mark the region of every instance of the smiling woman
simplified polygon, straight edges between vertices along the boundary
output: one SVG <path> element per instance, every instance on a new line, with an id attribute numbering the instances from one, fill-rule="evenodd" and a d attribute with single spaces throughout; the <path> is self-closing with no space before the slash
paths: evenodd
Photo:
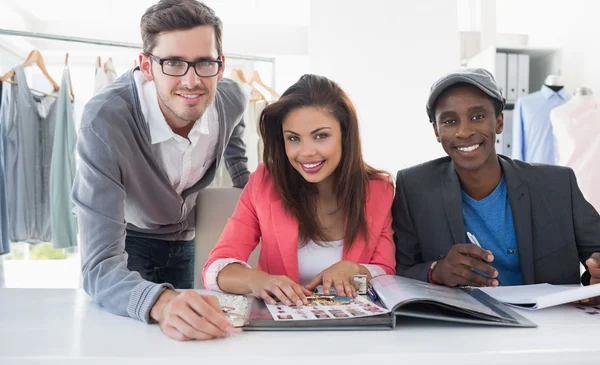
<path id="1" fill-rule="evenodd" d="M 267 169 L 272 176 L 279 191 L 283 197 L 287 210 L 294 213 L 299 222 L 300 237 L 305 241 L 311 239 L 317 242 L 343 238 L 350 246 L 360 231 L 364 234 L 366 226 L 364 215 L 364 191 L 370 177 L 378 176 L 379 172 L 367 165 L 363 160 L 356 111 L 348 97 L 338 85 L 326 78 L 314 75 L 305 75 L 286 91 L 279 102 L 266 108 L 261 118 L 260 127 L 265 145 L 264 161 Z M 318 219 L 318 202 L 325 197 L 335 198 L 336 202 L 329 211 L 336 211 L 338 202 L 343 213 L 339 218 L 343 221 L 345 215 L 348 229 L 339 228 L 341 235 L 328 236 L 322 229 L 322 224 Z"/>
<path id="2" fill-rule="evenodd" d="M 342 149 L 342 140 L 340 123 L 328 112 L 314 107 L 303 107 L 290 112 L 282 124 L 285 142 L 285 151 L 289 162 L 300 174 L 306 181 L 316 184 L 321 191 L 331 191 L 331 185 L 333 174 L 341 159 Z"/>
<path id="3" fill-rule="evenodd" d="M 218 243 L 211 253 L 203 273 L 204 287 L 240 294 L 251 294 L 274 304 L 276 298 L 286 304 L 306 305 L 306 297 L 321 283 L 325 294 L 333 287 L 340 296 L 355 296 L 354 275 L 363 274 L 369 278 L 395 272 L 394 245 L 392 239 L 390 208 L 393 197 L 393 187 L 388 176 L 363 162 L 356 111 L 348 96 L 336 83 L 324 77 L 313 75 L 304 75 L 284 93 L 278 101 L 265 108 L 260 119 L 260 131 L 265 144 L 264 162 L 251 176 L 235 211 Z M 262 238 L 258 271 L 247 264 L 248 257 Z"/>

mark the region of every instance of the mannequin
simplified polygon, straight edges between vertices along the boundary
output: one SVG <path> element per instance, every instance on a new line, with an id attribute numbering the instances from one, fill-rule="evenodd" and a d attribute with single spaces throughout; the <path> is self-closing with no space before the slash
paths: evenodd
<path id="1" fill-rule="evenodd" d="M 583 86 L 582 87 L 578 87 L 575 91 L 574 96 L 589 96 L 593 95 L 593 91 L 590 88 Z"/>
<path id="2" fill-rule="evenodd" d="M 557 154 L 557 164 L 573 168 L 579 186 L 585 197 L 597 211 L 600 211 L 600 191 L 597 187 L 600 183 L 600 170 L 597 162 L 600 157 L 600 141 L 597 137 L 600 133 L 600 101 L 595 98 L 590 88 L 583 86 L 576 89 L 571 100 L 551 111 L 550 116 Z"/>
<path id="3" fill-rule="evenodd" d="M 548 75 L 545 80 L 544 85 L 545 85 L 550 88 L 554 91 L 556 92 L 560 90 L 564 87 L 564 83 L 561 76 L 557 75 Z"/>
<path id="4" fill-rule="evenodd" d="M 550 119 L 550 112 L 570 99 L 565 91 L 563 78 L 556 74 L 550 74 L 545 77 L 544 83 L 539 91 L 520 97 L 515 104 L 513 112 L 512 139 L 512 158 L 532 163 L 555 164 L 557 159 L 556 154 L 555 142 Z"/>

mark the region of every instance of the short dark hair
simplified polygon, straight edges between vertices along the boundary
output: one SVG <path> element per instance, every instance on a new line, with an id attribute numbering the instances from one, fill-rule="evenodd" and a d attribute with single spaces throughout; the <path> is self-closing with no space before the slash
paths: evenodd
<path id="1" fill-rule="evenodd" d="M 429 115 L 430 122 L 435 124 L 435 113 L 437 106 L 438 100 L 444 95 L 448 92 L 454 89 L 468 86 L 479 89 L 475 86 L 469 83 L 460 82 L 450 86 L 443 91 L 438 97 L 433 104 L 431 111 L 431 115 Z M 496 119 L 503 111 L 504 109 L 504 103 L 486 94 L 487 97 L 491 100 L 494 107 Z"/>
<path id="2" fill-rule="evenodd" d="M 159 34 L 165 32 L 179 30 L 187 30 L 195 27 L 204 25 L 213 26 L 215 35 L 217 52 L 219 57 L 222 55 L 222 32 L 223 24 L 219 17 L 217 17 L 214 11 L 202 2 L 195 0 L 161 0 L 146 10 L 141 19 L 141 34 L 143 45 L 143 51 L 146 53 L 151 53 L 156 45 L 157 41 L 156 39 Z"/>

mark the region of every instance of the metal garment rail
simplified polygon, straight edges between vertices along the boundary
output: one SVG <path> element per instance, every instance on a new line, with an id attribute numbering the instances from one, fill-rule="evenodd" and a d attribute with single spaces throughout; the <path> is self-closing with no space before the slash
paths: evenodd
<path id="1" fill-rule="evenodd" d="M 142 45 L 140 44 L 113 41 L 97 39 L 84 38 L 67 36 L 42 33 L 3 29 L 0 29 L 0 35 L 4 35 L 26 37 L 62 41 L 107 46 L 127 48 L 132 49 L 142 49 Z M 226 54 L 226 58 L 262 62 L 275 63 L 275 58 L 236 54 Z"/>

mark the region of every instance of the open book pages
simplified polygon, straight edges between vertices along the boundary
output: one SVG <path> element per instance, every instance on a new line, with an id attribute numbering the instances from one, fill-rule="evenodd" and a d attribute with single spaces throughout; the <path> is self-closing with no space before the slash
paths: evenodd
<path id="1" fill-rule="evenodd" d="M 499 301 L 511 305 L 524 309 L 535 310 L 568 303 L 597 296 L 600 296 L 600 284 L 585 286 L 577 285 L 553 285 L 545 283 L 532 285 L 489 287 L 478 289 Z"/>
<path id="2" fill-rule="evenodd" d="M 428 283 L 412 279 L 396 276 L 386 275 L 374 278 L 371 282 L 381 301 L 386 307 L 394 310 L 401 305 L 416 301 L 420 302 L 424 301 L 442 303 L 449 306 L 494 317 L 499 314 L 491 308 L 484 305 L 477 299 L 463 291 L 458 289 Z"/>
<path id="3" fill-rule="evenodd" d="M 483 292 L 471 287 L 452 288 L 399 276 L 385 275 L 374 278 L 371 283 L 381 302 L 396 315 L 441 320 L 446 321 L 492 325 L 526 327 L 535 327 L 536 325 L 512 310 L 506 305 Z"/>
<path id="4" fill-rule="evenodd" d="M 361 294 L 355 298 L 339 297 L 332 295 L 312 294 L 309 298 L 310 305 L 296 306 L 287 306 L 280 303 L 272 305 L 266 303 L 261 299 L 244 296 L 230 295 L 219 293 L 218 297 L 224 313 L 234 326 L 250 331 L 329 330 L 374 330 L 395 328 L 397 317 L 413 317 L 463 323 L 519 327 L 537 327 L 534 323 L 523 317 L 498 300 L 475 288 L 451 288 L 393 275 L 385 275 L 372 279 L 371 284 L 378 298 L 373 302 Z"/>
<path id="5" fill-rule="evenodd" d="M 265 303 L 273 319 L 277 321 L 319 320 L 326 319 L 345 319 L 361 317 L 374 316 L 390 312 L 391 311 L 373 303 L 361 295 L 354 298 L 345 298 L 341 297 L 328 299 L 310 300 L 308 305 L 300 306 L 287 306 L 281 303 L 274 305 Z"/>

